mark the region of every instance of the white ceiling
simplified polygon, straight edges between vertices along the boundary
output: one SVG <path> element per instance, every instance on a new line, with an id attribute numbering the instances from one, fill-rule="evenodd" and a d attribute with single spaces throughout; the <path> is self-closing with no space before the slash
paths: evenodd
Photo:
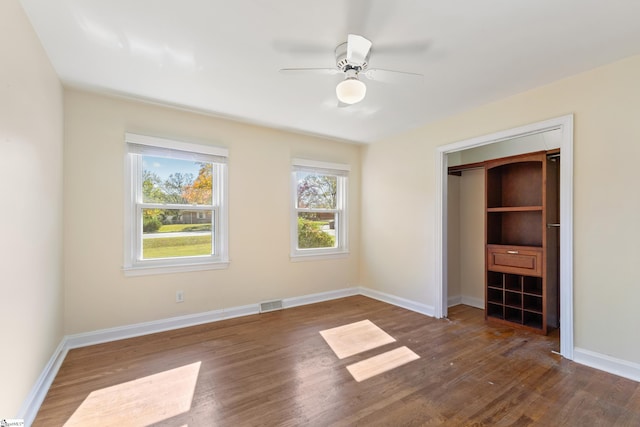
<path id="1" fill-rule="evenodd" d="M 248 122 L 367 144 L 394 134 L 592 68 L 640 53 L 640 0 L 398 0 L 392 1 L 328 0 L 20 0 L 62 81 L 68 85 L 150 100 Z M 424 82 L 396 85 L 367 81 L 367 96 L 360 104 L 338 109 L 334 86 L 342 79 L 339 75 L 289 75 L 278 72 L 281 67 L 335 67 L 334 50 L 350 33 L 363 35 L 374 42 L 369 67 L 423 73 Z"/>

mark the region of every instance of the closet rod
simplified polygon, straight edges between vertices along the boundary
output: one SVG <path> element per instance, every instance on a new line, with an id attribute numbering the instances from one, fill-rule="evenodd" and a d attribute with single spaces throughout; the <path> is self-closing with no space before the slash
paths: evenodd
<path id="1" fill-rule="evenodd" d="M 485 165 L 485 162 L 475 162 L 477 163 L 472 163 L 448 167 L 448 175 L 454 175 L 461 176 L 462 172 L 465 171 L 480 169 L 484 169 Z"/>

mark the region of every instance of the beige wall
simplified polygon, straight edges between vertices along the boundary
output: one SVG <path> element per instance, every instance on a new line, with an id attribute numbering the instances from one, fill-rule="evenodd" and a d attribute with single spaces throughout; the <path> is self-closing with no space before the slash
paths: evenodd
<path id="1" fill-rule="evenodd" d="M 0 325 L 2 349 L 0 355 L 0 418 L 16 417 L 20 407 L 63 337 L 62 241 L 62 166 L 63 122 L 62 87 L 18 1 L 6 0 L 0 2 L 0 180 L 3 184 L 0 205 L 0 222 L 2 226 L 2 243 L 0 247 L 0 288 L 2 292 L 2 320 Z"/>
<path id="2" fill-rule="evenodd" d="M 461 296 L 461 285 L 460 281 L 461 277 L 460 236 L 460 211 L 461 213 L 460 185 L 461 177 L 454 175 L 448 175 L 447 200 L 447 210 L 448 214 L 447 221 L 448 238 L 447 253 L 448 264 L 447 267 L 447 290 L 449 298 L 457 298 Z"/>
<path id="3" fill-rule="evenodd" d="M 640 312 L 637 308 L 640 294 L 635 267 L 640 251 L 636 236 L 640 236 L 640 223 L 637 219 L 640 201 L 635 190 L 637 160 L 640 156 L 640 89 L 640 55 L 493 103 L 371 145 L 363 152 L 362 203 L 362 229 L 367 230 L 362 239 L 362 285 L 429 305 L 434 306 L 435 194 L 435 153 L 438 146 L 571 113 L 575 114 L 574 155 L 574 249 L 575 346 L 636 363 L 640 362 L 640 341 L 635 339 L 640 321 Z"/>
<path id="4" fill-rule="evenodd" d="M 359 285 L 360 146 L 248 125 L 183 111 L 66 89 L 65 94 L 65 290 L 65 332 L 71 334 L 256 303 L 265 300 L 306 295 Z M 229 147 L 229 166 L 230 268 L 219 270 L 125 278 L 121 268 L 123 263 L 124 179 L 124 132 L 129 132 Z M 290 161 L 294 157 L 350 164 L 352 168 L 349 183 L 350 256 L 344 259 L 298 262 L 289 260 L 290 180 Z M 175 304 L 175 290 L 185 290 L 185 303 Z"/>
<path id="5" fill-rule="evenodd" d="M 484 304 L 485 247 L 484 220 L 484 206 L 485 186 L 484 169 L 477 169 L 463 172 L 460 181 L 459 205 L 460 209 L 459 219 L 460 229 L 459 237 L 460 275 L 461 296 L 470 299 L 469 302 L 473 301 L 475 306 Z"/>

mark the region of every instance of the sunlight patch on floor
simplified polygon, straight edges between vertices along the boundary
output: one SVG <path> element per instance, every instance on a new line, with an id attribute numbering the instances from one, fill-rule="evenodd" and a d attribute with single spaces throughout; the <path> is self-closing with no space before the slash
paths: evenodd
<path id="1" fill-rule="evenodd" d="M 358 322 L 326 330 L 320 331 L 321 335 L 334 352 L 339 359 L 343 359 L 347 357 L 397 341 L 369 320 L 364 320 Z"/>
<path id="2" fill-rule="evenodd" d="M 368 320 L 361 321 L 325 330 L 319 332 L 338 358 L 342 359 L 395 342 L 397 340 Z M 405 346 L 403 346 L 347 366 L 347 369 L 356 381 L 360 382 L 403 365 L 420 358 L 417 354 Z"/>
<path id="3" fill-rule="evenodd" d="M 392 350 L 347 366 L 347 370 L 349 371 L 356 381 L 360 382 L 377 375 L 388 371 L 420 358 L 417 354 L 405 346 Z"/>
<path id="4" fill-rule="evenodd" d="M 109 426 L 150 425 L 176 416 L 190 410 L 201 363 L 201 361 L 152 375 L 91 392 L 83 402 L 64 425 L 65 427 L 86 426 Z"/>

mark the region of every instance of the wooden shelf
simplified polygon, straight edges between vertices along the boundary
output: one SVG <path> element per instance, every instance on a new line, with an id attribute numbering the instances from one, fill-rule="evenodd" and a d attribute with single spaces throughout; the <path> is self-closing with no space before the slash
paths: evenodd
<path id="1" fill-rule="evenodd" d="M 515 211 L 511 210 L 509 211 L 488 211 L 486 216 L 487 226 L 487 244 L 493 244 L 523 246 L 542 246 L 542 236 L 541 232 L 543 224 L 543 216 L 541 210 L 533 210 Z"/>
<path id="2" fill-rule="evenodd" d="M 538 211 L 542 211 L 544 207 L 540 206 L 519 206 L 517 207 L 499 207 L 487 208 L 487 212 L 519 212 Z"/>
<path id="3" fill-rule="evenodd" d="M 549 298 L 550 286 L 548 277 L 547 229 L 546 225 L 549 219 L 548 208 L 551 192 L 546 185 L 556 182 L 554 178 L 547 180 L 548 164 L 545 152 L 495 160 L 486 164 L 486 212 L 485 216 L 486 238 L 486 285 L 485 289 L 486 303 L 486 319 L 546 334 L 550 316 L 556 320 L 557 312 Z"/>

